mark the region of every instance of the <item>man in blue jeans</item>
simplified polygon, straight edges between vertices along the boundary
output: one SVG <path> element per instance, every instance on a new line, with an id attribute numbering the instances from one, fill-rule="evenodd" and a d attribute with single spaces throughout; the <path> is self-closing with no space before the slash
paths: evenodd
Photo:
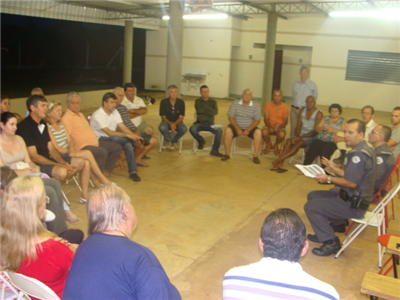
<path id="1" fill-rule="evenodd" d="M 174 144 L 178 143 L 179 139 L 186 133 L 187 129 L 183 121 L 185 114 L 185 102 L 181 99 L 178 98 L 178 89 L 176 85 L 170 85 L 168 88 L 169 97 L 162 100 L 160 104 L 160 110 L 159 114 L 161 117 L 162 121 L 159 126 L 159 130 L 164 137 L 167 149 L 175 149 Z M 176 133 L 172 139 L 170 132 L 172 133 Z"/>
<path id="2" fill-rule="evenodd" d="M 220 157 L 224 156 L 219 151 L 220 143 L 222 136 L 222 132 L 221 128 L 213 128 L 215 115 L 219 114 L 218 113 L 218 108 L 216 100 L 209 98 L 209 89 L 207 85 L 201 85 L 200 90 L 201 98 L 199 98 L 195 101 L 196 117 L 196 122 L 191 126 L 189 130 L 193 137 L 197 140 L 198 144 L 198 149 L 200 150 L 204 148 L 205 142 L 204 138 L 198 133 L 201 131 L 208 131 L 214 134 L 215 136 L 214 142 L 212 146 L 212 150 L 209 155 Z"/>
<path id="3" fill-rule="evenodd" d="M 137 173 L 137 167 L 133 147 L 137 143 L 143 142 L 142 138 L 129 130 L 124 124 L 118 111 L 115 110 L 117 97 L 114 93 L 108 92 L 103 97 L 102 102 L 102 106 L 92 114 L 90 124 L 98 139 L 117 143 L 122 146 L 125 153 L 128 165 L 129 178 L 137 182 L 141 180 Z"/>

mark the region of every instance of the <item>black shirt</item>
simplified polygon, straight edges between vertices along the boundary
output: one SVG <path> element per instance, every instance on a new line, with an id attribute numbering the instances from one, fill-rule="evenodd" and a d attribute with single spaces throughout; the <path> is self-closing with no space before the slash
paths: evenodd
<path id="1" fill-rule="evenodd" d="M 179 119 L 179 115 L 185 116 L 185 102 L 181 99 L 177 98 L 177 99 L 174 106 L 171 105 L 169 98 L 166 98 L 161 101 L 160 106 L 160 110 L 159 115 L 162 116 L 166 116 L 166 117 L 170 122 L 174 122 Z"/>

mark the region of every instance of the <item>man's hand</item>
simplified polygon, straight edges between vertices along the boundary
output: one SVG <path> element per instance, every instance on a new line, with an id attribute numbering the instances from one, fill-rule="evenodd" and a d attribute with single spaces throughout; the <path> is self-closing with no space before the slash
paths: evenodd
<path id="1" fill-rule="evenodd" d="M 325 174 L 317 174 L 315 178 L 316 178 L 319 183 L 327 183 L 327 180 L 329 176 Z"/>
<path id="2" fill-rule="evenodd" d="M 296 136 L 294 136 L 291 142 L 292 146 L 293 145 L 300 141 L 300 137 Z"/>
<path id="3" fill-rule="evenodd" d="M 250 134 L 250 130 L 246 129 L 245 129 L 242 134 L 245 136 L 248 136 Z"/>
<path id="4" fill-rule="evenodd" d="M 171 128 L 171 132 L 176 132 L 176 128 L 177 128 L 176 124 L 172 123 L 170 126 Z"/>
<path id="5" fill-rule="evenodd" d="M 141 136 L 137 135 L 134 133 L 129 133 L 131 134 L 127 134 L 127 137 L 135 141 L 138 141 L 143 140 Z"/>
<path id="6" fill-rule="evenodd" d="M 69 174 L 73 173 L 74 169 L 73 171 L 73 167 L 68 163 L 66 161 L 64 165 L 61 165 L 66 168 L 68 173 Z"/>
<path id="7" fill-rule="evenodd" d="M 334 172 L 334 167 L 331 161 L 324 157 L 322 157 L 321 164 L 325 165 L 326 167 L 325 169 L 330 172 Z"/>
<path id="8" fill-rule="evenodd" d="M 238 136 L 243 136 L 244 134 L 243 129 L 242 131 L 239 127 L 237 130 L 236 128 L 236 132 Z"/>

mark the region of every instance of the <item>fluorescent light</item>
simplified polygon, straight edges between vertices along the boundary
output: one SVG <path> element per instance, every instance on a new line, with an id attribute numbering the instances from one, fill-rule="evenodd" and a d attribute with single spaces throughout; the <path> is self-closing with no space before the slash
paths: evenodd
<path id="1" fill-rule="evenodd" d="M 193 15 L 185 15 L 184 14 L 183 19 L 223 19 L 228 17 L 228 15 L 226 14 L 205 14 L 201 15 L 199 14 L 195 14 Z M 166 15 L 161 18 L 164 20 L 168 20 L 171 18 L 167 15 Z"/>
<path id="2" fill-rule="evenodd" d="M 330 11 L 329 16 L 334 17 L 374 17 L 388 19 L 400 19 L 400 9 L 389 9 L 391 10 L 385 9 L 387 10 L 364 11 L 357 11 L 350 12 L 352 11 L 346 12 L 331 12 Z"/>

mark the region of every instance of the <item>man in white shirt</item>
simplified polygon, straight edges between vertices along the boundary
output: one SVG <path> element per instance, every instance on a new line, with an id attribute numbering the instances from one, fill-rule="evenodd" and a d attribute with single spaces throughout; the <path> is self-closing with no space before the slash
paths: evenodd
<path id="1" fill-rule="evenodd" d="M 93 113 L 90 121 L 90 125 L 95 133 L 98 139 L 117 143 L 122 146 L 125 153 L 128 165 L 129 178 L 137 182 L 141 180 L 137 173 L 137 167 L 133 147 L 135 143 L 144 141 L 141 137 L 133 133 L 124 125 L 119 112 L 115 110 L 117 97 L 114 93 L 108 92 L 103 96 L 102 103 L 102 107 L 101 107 Z"/>
<path id="2" fill-rule="evenodd" d="M 331 285 L 319 280 L 308 274 L 304 271 L 298 261 L 300 257 L 305 255 L 308 249 L 308 242 L 306 239 L 306 229 L 304 224 L 296 212 L 287 208 L 283 208 L 275 211 L 268 215 L 263 224 L 259 241 L 259 245 L 264 257 L 258 262 L 245 266 L 233 268 L 225 274 L 223 282 L 223 299 L 234 299 L 238 300 L 251 299 L 273 299 L 277 298 L 282 299 L 311 299 L 316 300 L 339 299 L 338 293 Z"/>

